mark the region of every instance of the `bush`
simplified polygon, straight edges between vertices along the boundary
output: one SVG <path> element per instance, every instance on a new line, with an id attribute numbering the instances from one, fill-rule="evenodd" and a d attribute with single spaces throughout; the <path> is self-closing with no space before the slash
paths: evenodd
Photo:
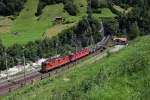
<path id="1" fill-rule="evenodd" d="M 101 13 L 101 9 L 95 9 L 94 8 L 93 13 L 97 13 L 100 14 Z"/>
<path id="2" fill-rule="evenodd" d="M 64 0 L 40 0 L 38 5 L 37 12 L 36 11 L 35 15 L 38 16 L 42 14 L 42 9 L 47 5 L 53 4 L 62 3 L 64 4 L 64 8 L 69 14 L 73 16 L 77 15 L 77 11 L 78 12 L 75 5 L 74 5 L 72 0 L 71 1 L 67 0 L 62 1 Z"/>
<path id="3" fill-rule="evenodd" d="M 99 7 L 99 1 L 97 0 L 91 0 L 91 7 L 95 9 Z"/>
<path id="4" fill-rule="evenodd" d="M 70 1 L 69 1 L 64 4 L 64 8 L 70 15 L 75 16 L 77 15 L 77 10 L 75 5 Z"/>
<path id="5" fill-rule="evenodd" d="M 22 8 L 23 10 L 24 3 L 28 0 L 0 0 L 0 15 L 6 16 L 11 15 L 17 15 L 21 10 Z"/>
<path id="6" fill-rule="evenodd" d="M 130 38 L 131 40 L 137 37 L 138 35 L 139 37 L 140 32 L 139 27 L 137 23 L 137 22 L 133 23 L 129 26 L 128 33 L 129 40 Z"/>
<path id="7" fill-rule="evenodd" d="M 37 13 L 36 11 L 35 16 L 38 16 L 42 14 L 42 9 L 47 5 L 61 3 L 63 1 L 61 0 L 39 0 L 38 8 L 37 9 Z"/>
<path id="8" fill-rule="evenodd" d="M 42 9 L 48 4 L 44 3 L 46 2 L 40 1 L 38 5 L 37 12 L 36 11 L 35 16 L 38 16 L 42 14 Z"/>

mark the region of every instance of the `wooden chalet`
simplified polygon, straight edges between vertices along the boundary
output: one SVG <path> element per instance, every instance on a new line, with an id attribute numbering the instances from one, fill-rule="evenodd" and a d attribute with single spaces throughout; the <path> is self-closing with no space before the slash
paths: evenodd
<path id="1" fill-rule="evenodd" d="M 64 20 L 65 19 L 61 16 L 56 16 L 54 19 L 55 23 L 58 23 L 59 24 L 63 22 Z"/>

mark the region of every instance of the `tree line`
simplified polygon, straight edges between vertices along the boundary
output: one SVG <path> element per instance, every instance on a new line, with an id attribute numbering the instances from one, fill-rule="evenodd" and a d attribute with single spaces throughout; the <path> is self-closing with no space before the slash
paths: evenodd
<path id="1" fill-rule="evenodd" d="M 0 0 L 0 15 L 5 16 L 14 15 L 18 15 L 21 10 L 23 9 L 24 5 L 27 0 Z M 46 6 L 52 4 L 63 3 L 64 5 L 64 10 L 66 10 L 69 14 L 74 16 L 77 15 L 78 11 L 76 7 L 73 2 L 73 0 L 39 0 L 38 8 L 37 9 L 37 13 L 36 11 L 35 15 L 38 16 L 42 14 L 42 9 Z"/>
<path id="2" fill-rule="evenodd" d="M 150 10 L 150 1 L 148 0 L 128 0 L 128 2 L 121 2 L 120 5 L 124 5 L 126 7 L 132 6 L 132 11 L 130 11 L 130 12 L 126 14 L 122 14 L 119 16 L 120 30 L 121 31 L 127 33 L 130 39 L 134 39 L 136 36 L 145 35 L 150 33 L 150 12 L 149 14 Z"/>
<path id="3" fill-rule="evenodd" d="M 104 8 L 108 7 L 108 4 L 109 0 L 92 0 L 90 1 L 91 3 L 91 8 L 94 9 L 100 8 Z"/>
<path id="4" fill-rule="evenodd" d="M 24 6 L 24 3 L 28 0 L 0 0 L 0 15 L 4 16 L 13 15 L 18 15 L 18 14 Z"/>
<path id="5" fill-rule="evenodd" d="M 115 30 L 116 31 L 116 35 L 128 35 L 129 39 L 133 39 L 138 36 L 148 34 L 150 33 L 150 12 L 150 1 L 148 0 L 104 0 L 91 0 L 91 8 L 94 13 L 101 13 L 101 8 L 106 7 L 110 8 L 112 11 L 118 15 L 118 17 L 114 18 L 119 22 L 114 24 L 113 24 L 115 28 L 115 26 L 119 26 L 120 27 Z M 127 8 L 132 7 L 132 10 L 128 13 L 119 13 L 113 10 L 113 4 L 118 5 L 124 9 L 127 10 Z"/>

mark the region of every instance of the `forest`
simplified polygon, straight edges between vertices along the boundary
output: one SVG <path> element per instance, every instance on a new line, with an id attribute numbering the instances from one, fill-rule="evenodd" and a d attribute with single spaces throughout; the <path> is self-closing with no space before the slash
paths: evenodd
<path id="1" fill-rule="evenodd" d="M 0 0 L 0 15 L 6 16 L 13 15 L 18 15 L 21 10 L 23 9 L 24 5 L 27 0 Z M 39 4 L 37 9 L 37 13 L 34 14 L 37 16 L 38 16 L 42 13 L 42 9 L 47 5 L 61 3 L 65 4 L 64 5 L 64 9 L 71 15 L 75 15 L 77 14 L 77 10 L 75 6 L 76 5 L 74 5 L 72 0 L 62 0 L 64 1 L 60 0 L 39 0 Z"/>
<path id="2" fill-rule="evenodd" d="M 150 34 L 149 31 L 150 33 L 150 12 L 149 14 L 150 10 L 150 1 L 148 0 L 124 0 L 124 2 L 117 2 L 117 4 L 120 3 L 118 4 L 125 8 L 131 5 L 133 6 L 133 10 L 129 13 L 126 16 L 125 14 L 121 15 L 120 16 L 119 21 L 120 19 L 120 30 L 122 31 L 126 31 L 131 34 L 129 34 L 131 38 L 131 39 L 137 36 L 137 35 L 141 35 Z M 135 33 L 132 31 L 136 30 L 137 31 L 136 34 L 132 34 Z"/>
<path id="3" fill-rule="evenodd" d="M 26 1 L 27 0 L 0 0 L 0 15 L 6 16 L 13 15 L 18 15 L 19 13 L 23 8 L 24 4 Z"/>
<path id="4" fill-rule="evenodd" d="M 105 4 L 100 2 L 102 0 L 91 0 L 91 6 L 93 10 L 94 11 L 99 8 L 104 7 L 108 7 L 115 13 L 118 14 L 118 16 L 120 17 L 117 18 L 119 23 L 119 29 L 117 33 L 119 33 L 128 34 L 131 39 L 135 38 L 136 36 L 141 35 L 150 34 L 149 32 L 150 32 L 150 2 L 149 0 L 108 0 L 104 1 L 106 2 Z M 113 10 L 112 7 L 114 5 L 118 5 L 124 9 L 127 9 L 128 7 L 132 7 L 132 11 L 127 14 L 123 13 L 124 14 L 120 13 L 119 14 L 118 13 L 118 12 Z"/>

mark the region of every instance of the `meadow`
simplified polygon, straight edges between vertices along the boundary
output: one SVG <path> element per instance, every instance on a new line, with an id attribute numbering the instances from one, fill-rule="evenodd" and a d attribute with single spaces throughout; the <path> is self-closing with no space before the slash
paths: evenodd
<path id="1" fill-rule="evenodd" d="M 119 99 L 126 100 L 138 100 L 136 99 L 144 100 L 148 100 L 150 97 L 149 95 L 150 91 L 150 78 L 149 74 L 150 70 L 149 65 L 150 67 L 150 58 L 148 54 L 150 53 L 150 46 L 149 42 L 150 40 L 150 36 L 145 36 L 136 39 L 133 41 L 129 43 L 129 46 L 118 52 L 104 59 L 91 64 L 89 62 L 96 58 L 97 57 L 93 57 L 79 64 L 74 67 L 56 75 L 49 79 L 38 82 L 30 86 L 27 86 L 15 92 L 8 94 L 8 96 L 2 97 L 0 99 L 3 99 L 8 100 L 14 98 L 12 99 L 19 100 L 27 100 L 25 99 L 32 100 L 48 100 L 46 99 L 55 100 L 100 100 L 98 99 L 107 100 L 121 100 Z"/>
<path id="2" fill-rule="evenodd" d="M 41 15 L 38 17 L 35 16 L 35 14 L 37 10 L 38 0 L 28 0 L 24 8 L 21 12 L 12 23 L 12 24 L 9 31 L 5 31 L 1 32 L 0 37 L 2 40 L 5 46 L 9 47 L 10 46 L 16 43 L 21 44 L 26 44 L 27 42 L 42 39 L 46 37 L 43 37 L 43 33 L 52 28 L 53 26 L 54 28 L 58 26 L 60 25 L 56 25 L 56 26 L 53 24 L 55 16 L 60 16 L 64 17 L 66 22 L 71 22 L 71 23 L 67 25 L 67 26 L 71 25 L 72 27 L 72 23 L 77 23 L 82 17 L 86 15 L 87 2 L 84 0 L 75 0 L 75 4 L 78 5 L 83 5 L 83 7 L 77 6 L 79 10 L 79 12 L 77 16 L 70 16 L 63 8 L 64 5 L 60 3 L 60 4 L 49 5 L 44 8 L 43 11 L 42 15 Z M 67 24 L 61 24 L 62 27 L 58 27 L 56 32 L 56 33 L 52 33 L 53 35 L 47 37 L 51 37 L 55 34 L 57 35 L 58 34 L 57 32 L 61 32 L 62 30 L 66 29 L 66 25 Z M 48 34 L 50 34 L 49 32 Z"/>
<path id="3" fill-rule="evenodd" d="M 25 44 L 29 42 L 29 41 L 33 41 L 43 39 L 46 37 L 50 38 L 56 35 L 62 31 L 66 29 L 76 25 L 82 18 L 83 16 L 87 16 L 87 5 L 88 5 L 86 0 L 75 0 L 73 1 L 76 6 L 78 10 L 78 12 L 77 16 L 70 16 L 64 9 L 63 10 L 64 6 L 62 3 L 50 5 L 48 5 L 41 11 L 43 12 L 40 16 L 36 17 L 35 14 L 37 10 L 38 2 L 38 0 L 27 0 L 27 1 L 24 8 L 17 17 L 13 20 L 7 19 L 3 21 L 1 20 L 2 18 L 0 17 L 0 23 L 6 22 L 9 23 L 9 26 L 5 27 L 7 26 L 0 27 L 0 38 L 5 46 L 8 47 L 12 46 L 14 44 Z M 111 12 L 112 11 L 108 8 L 103 8 L 101 9 L 102 13 L 95 13 L 92 15 L 99 18 L 108 17 L 116 17 L 117 15 Z M 54 24 L 54 18 L 57 16 L 61 16 L 65 19 L 64 23 L 60 24 Z"/>
<path id="4" fill-rule="evenodd" d="M 93 13 L 93 16 L 97 18 L 101 18 L 99 19 L 104 18 L 113 18 L 117 16 L 117 15 L 112 12 L 109 8 L 102 8 L 98 9 L 101 10 L 101 13 Z"/>

